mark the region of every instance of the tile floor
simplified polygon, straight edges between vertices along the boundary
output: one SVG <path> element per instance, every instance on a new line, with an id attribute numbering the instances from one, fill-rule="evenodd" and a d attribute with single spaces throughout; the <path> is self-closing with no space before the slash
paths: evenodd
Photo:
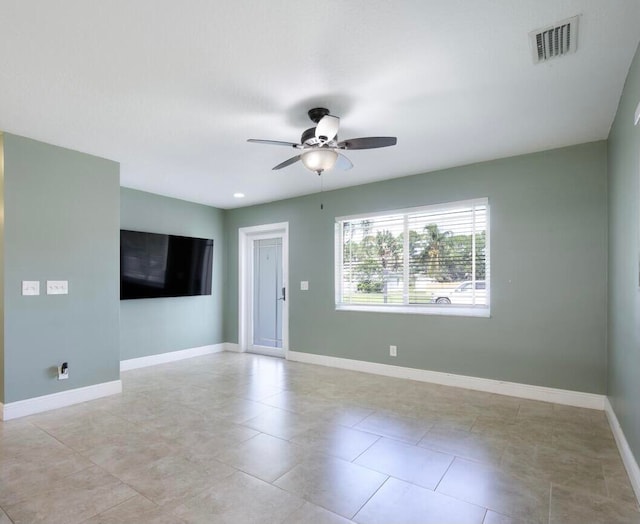
<path id="1" fill-rule="evenodd" d="M 297 523 L 481 523 L 488 524 L 525 523 L 640 523 L 637 504 L 603 412 L 594 411 L 284 361 L 267 357 L 222 353 L 123 373 L 124 394 L 0 424 L 0 523 Z"/>

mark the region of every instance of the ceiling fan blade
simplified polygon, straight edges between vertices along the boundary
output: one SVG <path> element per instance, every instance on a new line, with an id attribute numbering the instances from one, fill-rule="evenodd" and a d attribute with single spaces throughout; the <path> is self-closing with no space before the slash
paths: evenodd
<path id="1" fill-rule="evenodd" d="M 345 156 L 339 153 L 334 167 L 343 170 L 347 170 L 352 168 L 353 167 L 353 163 Z"/>
<path id="2" fill-rule="evenodd" d="M 272 170 L 278 170 L 288 166 L 300 160 L 301 156 L 297 155 L 283 162 L 272 168 Z"/>
<path id="3" fill-rule="evenodd" d="M 315 129 L 315 134 L 316 138 L 322 142 L 328 142 L 334 139 L 338 132 L 340 121 L 339 117 L 337 117 L 330 115 L 326 115 L 321 118 L 317 125 Z"/>
<path id="4" fill-rule="evenodd" d="M 350 150 L 369 149 L 392 146 L 397 144 L 397 137 L 364 137 L 360 138 L 349 139 L 338 143 L 339 148 Z"/>
<path id="5" fill-rule="evenodd" d="M 296 148 L 299 147 L 299 144 L 288 142 L 271 140 L 253 139 L 248 139 L 247 142 L 253 143 L 257 143 L 271 145 L 278 145 L 292 147 Z"/>

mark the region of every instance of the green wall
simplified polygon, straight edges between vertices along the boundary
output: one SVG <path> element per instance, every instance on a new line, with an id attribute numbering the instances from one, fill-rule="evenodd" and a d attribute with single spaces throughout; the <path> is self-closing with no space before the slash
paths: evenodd
<path id="1" fill-rule="evenodd" d="M 212 295 L 206 296 L 129 300 L 120 301 L 120 359 L 124 360 L 224 342 L 222 326 L 224 271 L 224 244 L 223 211 L 216 208 L 134 190 L 121 188 L 121 212 L 120 227 L 126 229 L 214 239 L 214 258 Z"/>
<path id="2" fill-rule="evenodd" d="M 119 329 L 118 284 L 119 164 L 114 162 L 4 133 L 4 369 L 4 403 L 119 379 L 118 333 Z M 46 279 L 69 281 L 69 295 L 46 295 Z M 22 297 L 21 280 L 40 280 L 40 296 Z M 64 382 L 56 380 L 55 367 L 63 361 L 69 362 L 70 378 Z"/>
<path id="3" fill-rule="evenodd" d="M 636 107 L 640 100 L 640 51 L 637 51 L 631 66 L 608 141 L 609 175 L 609 300 L 608 317 L 609 321 L 608 340 L 608 392 L 610 400 L 630 446 L 636 457 L 640 457 L 640 383 L 638 376 L 640 365 L 640 299 L 639 276 L 640 240 L 640 127 L 634 127 L 633 118 Z"/>
<path id="4" fill-rule="evenodd" d="M 484 163 L 228 211 L 226 217 L 228 283 L 225 301 L 225 341 L 238 341 L 238 227 L 288 221 L 290 230 L 290 350 L 602 394 L 606 389 L 606 219 L 606 142 L 598 142 Z M 492 293 L 491 318 L 480 318 L 334 311 L 334 218 L 338 216 L 408 207 L 488 196 L 491 207 L 491 271 Z M 398 358 L 388 357 L 388 345 L 398 345 Z M 300 280 L 310 281 L 310 291 L 299 291 Z M 303 171 L 295 176 L 315 176 Z"/>

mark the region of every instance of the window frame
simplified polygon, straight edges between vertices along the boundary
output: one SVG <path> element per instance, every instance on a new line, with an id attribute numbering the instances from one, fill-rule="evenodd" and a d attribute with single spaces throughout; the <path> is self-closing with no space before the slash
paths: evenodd
<path id="1" fill-rule="evenodd" d="M 393 313 L 434 315 L 480 317 L 490 318 L 491 299 L 490 244 L 490 201 L 488 197 L 456 201 L 399 209 L 395 209 L 335 217 L 334 245 L 335 311 L 347 311 Z M 486 304 L 478 305 L 462 305 L 450 304 L 444 305 L 432 303 L 428 304 L 349 304 L 340 302 L 342 293 L 343 253 L 343 222 L 399 215 L 405 216 L 425 212 L 433 212 L 449 210 L 458 207 L 467 207 L 475 205 L 481 205 L 486 207 L 485 256 L 485 276 Z M 403 257 L 403 270 L 408 274 L 408 268 Z"/>

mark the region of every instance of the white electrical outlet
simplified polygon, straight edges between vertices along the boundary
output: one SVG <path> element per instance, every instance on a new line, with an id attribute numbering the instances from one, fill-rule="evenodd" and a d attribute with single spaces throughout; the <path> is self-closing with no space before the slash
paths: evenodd
<path id="1" fill-rule="evenodd" d="M 32 296 L 40 294 L 40 281 L 22 281 L 22 296 Z"/>
<path id="2" fill-rule="evenodd" d="M 305 291 L 309 290 L 309 282 L 307 281 L 301 281 L 300 284 L 300 290 Z"/>
<path id="3" fill-rule="evenodd" d="M 389 355 L 393 357 L 396 357 L 397 355 L 397 346 L 395 345 L 390 345 L 389 348 Z"/>
<path id="4" fill-rule="evenodd" d="M 68 294 L 68 281 L 64 280 L 65 281 L 57 281 L 47 280 L 47 295 L 62 294 Z"/>

